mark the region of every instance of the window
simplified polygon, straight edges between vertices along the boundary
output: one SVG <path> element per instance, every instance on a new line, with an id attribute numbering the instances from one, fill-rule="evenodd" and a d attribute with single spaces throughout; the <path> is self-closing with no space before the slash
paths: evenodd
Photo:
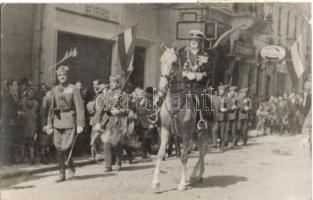
<path id="1" fill-rule="evenodd" d="M 287 15 L 287 19 L 286 32 L 286 37 L 288 38 L 289 37 L 289 33 L 290 21 L 290 12 L 288 11 Z"/>
<path id="2" fill-rule="evenodd" d="M 283 8 L 279 7 L 278 22 L 277 30 L 277 34 L 280 35 L 281 33 L 281 21 L 282 9 Z"/>
<path id="3" fill-rule="evenodd" d="M 297 35 L 297 15 L 295 15 L 294 29 L 294 39 L 296 39 Z"/>

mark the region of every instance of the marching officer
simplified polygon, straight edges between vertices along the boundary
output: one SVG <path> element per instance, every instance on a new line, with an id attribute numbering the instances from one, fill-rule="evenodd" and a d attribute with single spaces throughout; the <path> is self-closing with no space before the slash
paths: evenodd
<path id="1" fill-rule="evenodd" d="M 239 127 L 238 127 L 240 131 L 240 135 L 235 142 L 235 144 L 236 146 L 241 136 L 243 139 L 243 145 L 245 145 L 247 144 L 248 136 L 248 126 L 250 118 L 250 113 L 252 109 L 252 103 L 251 99 L 247 96 L 248 92 L 248 88 L 244 88 L 239 91 L 238 107 L 239 109 L 239 114 L 238 123 Z"/>
<path id="2" fill-rule="evenodd" d="M 204 33 L 199 30 L 191 30 L 189 33 L 189 42 L 187 47 L 185 47 L 179 51 L 180 62 L 182 66 L 182 76 L 184 80 L 186 85 L 191 91 L 193 95 L 196 95 L 194 99 L 197 107 L 203 113 L 199 113 L 198 118 L 199 122 L 198 123 L 198 128 L 202 129 L 207 127 L 207 122 L 199 127 L 199 123 L 200 121 L 204 122 L 203 115 L 204 115 L 203 102 L 203 92 L 206 88 L 206 84 L 208 79 L 208 56 L 203 50 L 203 45 L 205 37 Z"/>
<path id="3" fill-rule="evenodd" d="M 226 118 L 227 114 L 226 99 L 225 90 L 227 86 L 226 85 L 222 85 L 218 87 L 218 95 L 212 97 L 213 115 L 214 124 L 213 125 L 213 142 L 216 147 L 217 145 L 217 150 L 219 151 L 223 151 L 225 142 L 225 136 Z"/>
<path id="4" fill-rule="evenodd" d="M 121 76 L 110 76 L 110 88 L 107 95 L 111 98 L 109 100 L 106 104 L 107 109 L 110 115 L 108 122 L 104 128 L 105 129 L 105 133 L 102 138 L 104 144 L 105 158 L 105 172 L 112 171 L 112 164 L 116 164 L 116 170 L 119 170 L 121 166 L 122 156 L 122 147 L 120 142 L 122 137 L 127 133 L 127 119 L 129 111 L 128 110 L 128 98 L 126 93 L 122 93 Z"/>
<path id="5" fill-rule="evenodd" d="M 69 150 L 72 147 L 76 133 L 80 134 L 83 130 L 85 120 L 84 119 L 84 107 L 82 98 L 78 88 L 74 85 L 68 82 L 68 73 L 69 69 L 68 66 L 61 66 L 56 70 L 58 85 L 54 86 L 51 91 L 51 102 L 47 122 L 47 133 L 49 134 L 54 133 L 53 138 L 54 144 L 58 152 L 58 159 L 60 172 L 60 176 L 57 182 L 65 181 L 65 165 L 66 159 L 68 160 L 69 174 L 69 180 L 73 177 L 75 172 L 74 163 L 71 157 L 67 158 Z"/>
<path id="6" fill-rule="evenodd" d="M 232 142 L 231 143 L 230 147 L 234 146 L 236 138 L 237 138 L 237 133 L 238 115 L 238 104 L 237 87 L 235 86 L 230 86 L 226 102 L 227 106 L 228 113 L 227 117 L 226 134 L 228 137 L 230 132 Z"/>
<path id="7" fill-rule="evenodd" d="M 108 97 L 107 96 L 107 84 L 104 84 L 102 89 L 98 90 L 97 91 L 96 95 L 93 100 L 88 102 L 87 106 L 87 110 L 91 116 L 90 115 L 90 120 L 89 124 L 91 125 L 92 129 L 91 128 L 90 147 L 92 159 L 95 159 L 96 154 L 96 141 L 100 136 L 103 132 L 102 129 L 105 125 L 109 118 L 106 111 L 105 103 Z"/>

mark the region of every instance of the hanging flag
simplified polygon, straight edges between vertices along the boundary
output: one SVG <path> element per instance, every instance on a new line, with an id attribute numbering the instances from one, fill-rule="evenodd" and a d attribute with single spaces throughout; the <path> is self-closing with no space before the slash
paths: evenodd
<path id="1" fill-rule="evenodd" d="M 118 53 L 121 67 L 125 74 L 129 74 L 127 73 L 133 70 L 134 48 L 135 49 L 136 29 L 136 25 L 130 28 L 129 28 L 120 34 L 118 36 L 118 42 L 117 40 L 118 46 Z"/>
<path id="2" fill-rule="evenodd" d="M 229 30 L 225 32 L 217 39 L 212 48 L 214 49 L 215 48 L 219 45 L 224 45 L 229 38 L 230 38 L 231 34 L 237 30 L 246 26 L 248 25 L 244 24 L 241 24 L 243 25 L 240 25 Z"/>
<path id="3" fill-rule="evenodd" d="M 291 57 L 293 65 L 294 72 L 295 72 L 298 79 L 300 79 L 303 74 L 305 70 L 305 69 L 302 62 L 303 55 L 302 48 L 302 35 L 300 35 L 297 39 L 292 45 L 290 49 Z"/>

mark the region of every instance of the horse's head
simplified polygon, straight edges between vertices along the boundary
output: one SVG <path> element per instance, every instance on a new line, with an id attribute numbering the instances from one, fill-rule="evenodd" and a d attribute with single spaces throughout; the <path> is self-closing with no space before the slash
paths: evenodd
<path id="1" fill-rule="evenodd" d="M 160 59 L 161 65 L 161 78 L 159 84 L 160 91 L 161 90 L 166 90 L 166 88 L 168 85 L 169 78 L 172 78 L 177 73 L 177 69 L 176 65 L 177 57 L 175 50 L 175 48 L 170 48 L 163 45 L 162 48 L 164 51 Z"/>
<path id="2" fill-rule="evenodd" d="M 164 52 L 163 53 L 160 59 L 161 65 L 161 75 L 164 76 L 169 76 L 173 73 L 174 69 L 173 69 L 174 64 L 177 60 L 177 56 L 174 48 L 170 48 L 163 45 Z"/>

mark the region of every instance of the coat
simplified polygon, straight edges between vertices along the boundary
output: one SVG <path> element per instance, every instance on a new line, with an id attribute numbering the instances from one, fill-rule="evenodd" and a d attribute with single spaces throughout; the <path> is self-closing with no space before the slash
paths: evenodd
<path id="1" fill-rule="evenodd" d="M 226 120 L 227 112 L 226 102 L 226 98 L 225 97 L 217 96 L 213 96 L 212 98 L 213 114 L 213 120 L 214 122 L 218 122 L 225 121 Z M 222 106 L 225 110 L 221 110 Z M 224 103 L 221 102 L 223 99 Z"/>
<path id="2" fill-rule="evenodd" d="M 84 127 L 85 120 L 84 115 L 84 107 L 82 98 L 79 90 L 76 86 L 72 84 L 68 84 L 68 85 L 62 88 L 61 85 L 54 86 L 52 89 L 51 103 L 48 116 L 48 126 L 51 126 L 55 128 L 62 129 L 68 129 L 75 128 L 78 126 Z"/>

